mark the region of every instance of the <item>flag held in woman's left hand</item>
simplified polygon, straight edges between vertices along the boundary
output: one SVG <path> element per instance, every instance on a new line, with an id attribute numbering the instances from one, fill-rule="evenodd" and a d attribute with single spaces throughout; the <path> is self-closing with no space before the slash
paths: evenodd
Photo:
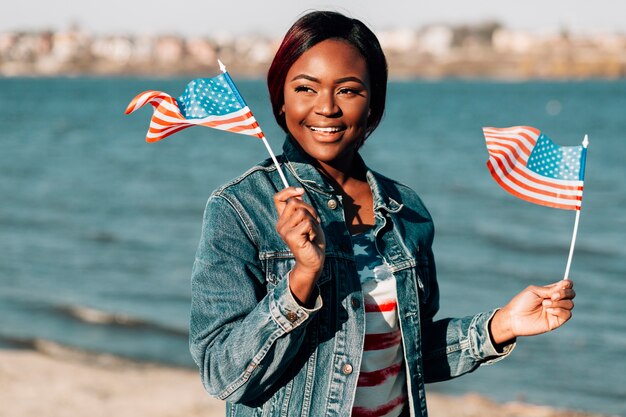
<path id="1" fill-rule="evenodd" d="M 508 192 L 520 198 L 540 205 L 569 210 L 580 210 L 582 200 L 586 146 L 560 146 L 554 143 L 538 129 L 528 126 L 516 126 L 507 128 L 484 127 L 483 130 L 489 155 L 487 165 L 495 181 Z"/>

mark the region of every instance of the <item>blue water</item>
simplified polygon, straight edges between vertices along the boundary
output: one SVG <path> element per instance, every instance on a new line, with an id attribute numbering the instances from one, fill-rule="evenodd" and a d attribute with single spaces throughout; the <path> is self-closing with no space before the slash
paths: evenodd
<path id="1" fill-rule="evenodd" d="M 151 111 L 146 109 L 125 117 L 124 108 L 136 93 L 152 88 L 179 96 L 188 80 L 180 79 L 0 79 L 0 338 L 3 346 L 35 346 L 40 339 L 70 347 L 192 367 L 187 347 L 190 273 L 207 195 L 216 187 L 267 156 L 263 145 L 253 138 L 201 128 L 188 129 L 154 145 L 143 142 Z M 549 283 L 563 276 L 575 213 L 541 207 L 513 198 L 497 186 L 488 173 L 481 126 L 535 125 L 561 145 L 577 145 L 588 132 L 590 140 L 583 209 L 571 276 L 577 284 L 575 318 L 563 328 L 546 335 L 521 340 L 508 360 L 453 381 L 431 385 L 429 390 L 448 393 L 478 392 L 500 401 L 516 400 L 626 416 L 626 167 L 626 81 L 500 83 L 471 81 L 413 82 L 391 82 L 386 117 L 362 151 L 370 166 L 415 188 L 423 198 L 435 218 L 437 233 L 435 246 L 442 294 L 442 315 L 465 315 L 499 306 L 527 285 Z M 278 154 L 283 136 L 272 118 L 263 82 L 238 80 L 238 85 Z"/>

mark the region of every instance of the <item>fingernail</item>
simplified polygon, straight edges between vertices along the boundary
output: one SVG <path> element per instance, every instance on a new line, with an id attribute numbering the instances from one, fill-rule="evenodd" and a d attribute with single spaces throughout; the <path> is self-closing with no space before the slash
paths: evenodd
<path id="1" fill-rule="evenodd" d="M 559 299 L 560 298 L 560 294 L 558 293 L 554 293 L 553 295 L 552 293 L 551 299 L 555 301 Z"/>
<path id="2" fill-rule="evenodd" d="M 304 189 L 300 187 L 298 187 L 294 189 L 296 190 L 294 191 L 299 192 L 304 192 Z"/>
<path id="3" fill-rule="evenodd" d="M 543 306 L 546 307 L 550 306 L 552 305 L 552 301 L 550 300 L 544 300 L 542 303 Z"/>

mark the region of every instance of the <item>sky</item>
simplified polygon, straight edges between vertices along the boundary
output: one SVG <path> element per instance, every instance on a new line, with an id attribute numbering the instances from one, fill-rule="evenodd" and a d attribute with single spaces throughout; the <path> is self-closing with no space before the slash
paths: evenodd
<path id="1" fill-rule="evenodd" d="M 509 28 L 539 32 L 557 31 L 565 28 L 573 32 L 613 32 L 626 33 L 626 2 L 619 0 L 526 0 L 522 1 L 500 0 L 438 0 L 434 1 L 412 0 L 347 0 L 334 2 L 305 0 L 212 0 L 196 1 L 174 0 L 55 0 L 16 0 L 3 5 L 0 17 L 0 32 L 15 30 L 65 29 L 74 23 L 89 32 L 99 34 L 149 34 L 164 33 L 188 36 L 230 34 L 260 34 L 274 36 L 282 35 L 299 15 L 308 10 L 327 9 L 339 11 L 362 20 L 375 31 L 393 28 L 417 28 L 434 23 L 477 23 L 495 19 Z"/>

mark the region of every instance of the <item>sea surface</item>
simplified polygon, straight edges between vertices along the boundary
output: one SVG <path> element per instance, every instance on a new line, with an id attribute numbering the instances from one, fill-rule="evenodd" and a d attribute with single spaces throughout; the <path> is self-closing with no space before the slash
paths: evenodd
<path id="1" fill-rule="evenodd" d="M 210 191 L 268 156 L 262 143 L 254 138 L 203 128 L 190 128 L 153 145 L 144 141 L 152 109 L 146 108 L 126 117 L 124 108 L 137 93 L 150 89 L 165 91 L 176 97 L 183 92 L 187 79 L 74 78 L 0 79 L 0 338 L 2 347 L 36 347 L 49 343 L 80 350 L 190 367 L 194 366 L 188 352 L 188 324 L 191 268 L 199 237 L 203 210 Z M 529 284 L 548 284 L 563 277 L 574 221 L 574 212 L 537 206 L 515 198 L 498 187 L 486 169 L 487 154 L 481 129 L 484 125 L 502 127 L 524 124 L 535 126 L 561 145 L 578 145 L 588 133 L 590 142 L 579 234 L 571 272 L 577 291 L 574 318 L 564 327 L 546 335 L 521 339 L 511 357 L 456 380 L 428 386 L 428 390 L 453 394 L 477 392 L 498 401 L 515 400 L 626 416 L 626 81 L 543 82 L 512 83 L 452 80 L 448 81 L 391 81 L 386 115 L 378 130 L 368 140 L 362 152 L 371 167 L 416 189 L 429 208 L 437 224 L 435 246 L 442 297 L 441 317 L 466 315 L 500 306 Z M 263 80 L 236 80 L 277 154 L 285 137 L 274 122 Z"/>

